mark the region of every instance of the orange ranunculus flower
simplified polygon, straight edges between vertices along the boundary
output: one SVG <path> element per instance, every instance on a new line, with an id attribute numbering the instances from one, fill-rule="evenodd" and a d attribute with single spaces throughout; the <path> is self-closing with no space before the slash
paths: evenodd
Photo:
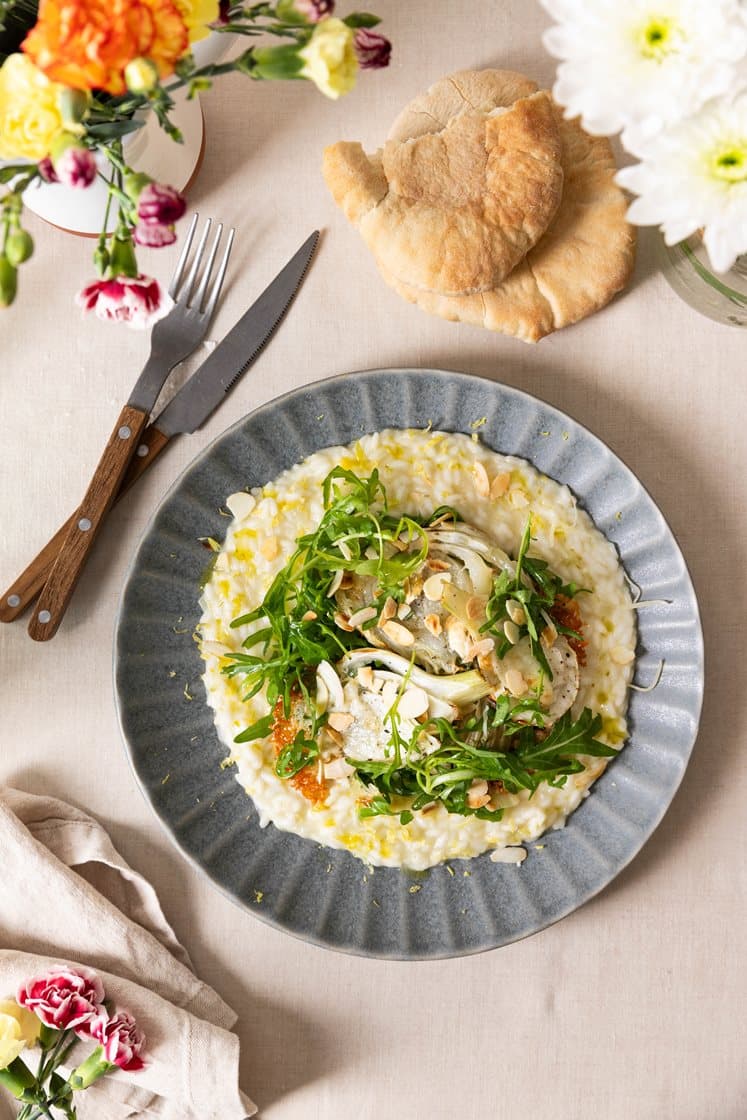
<path id="1" fill-rule="evenodd" d="M 161 78 L 171 73 L 176 62 L 188 48 L 188 34 L 185 22 L 173 0 L 40 0 L 38 22 L 23 42 L 23 49 L 50 79 L 78 89 L 100 89 L 116 95 L 126 92 L 124 70 L 129 61 L 145 55 L 154 62 Z"/>

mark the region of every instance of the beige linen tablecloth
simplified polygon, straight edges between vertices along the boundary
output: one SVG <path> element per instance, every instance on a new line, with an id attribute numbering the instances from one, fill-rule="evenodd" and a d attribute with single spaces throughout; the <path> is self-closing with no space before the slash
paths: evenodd
<path id="1" fill-rule="evenodd" d="M 45 647 L 29 642 L 22 625 L 0 627 L 0 707 L 3 729 L 0 781 L 70 800 L 99 818 L 129 863 L 144 868 L 201 978 L 223 994 L 240 1015 L 241 1075 L 266 1120 L 505 1120 L 745 1120 L 747 1080 L 740 1029 L 747 993 L 744 959 L 747 732 L 744 639 L 747 538 L 747 450 L 743 417 L 747 355 L 745 334 L 700 317 L 672 292 L 656 267 L 652 233 L 643 234 L 634 281 L 607 310 L 534 346 L 434 319 L 403 302 L 382 282 L 361 240 L 331 204 L 319 171 L 321 148 L 338 139 L 358 139 L 371 151 L 380 144 L 399 108 L 428 84 L 456 68 L 491 65 L 515 66 L 549 83 L 555 70 L 538 37 L 549 20 L 527 0 L 376 0 L 395 47 L 390 71 L 365 74 L 349 98 L 329 102 L 300 82 L 275 87 L 230 76 L 202 99 L 207 127 L 205 162 L 190 195 L 191 205 L 239 228 L 229 282 L 211 337 L 219 339 L 313 228 L 324 231 L 318 254 L 289 316 L 259 360 L 201 432 L 181 439 L 112 514 L 59 634 Z M 632 467 L 667 516 L 692 570 L 705 623 L 709 676 L 699 744 L 673 806 L 644 850 L 602 895 L 557 925 L 511 947 L 461 960 L 404 964 L 342 956 L 294 940 L 235 907 L 176 852 L 136 786 L 118 736 L 111 682 L 111 649 L 117 602 L 130 556 L 158 500 L 193 456 L 250 409 L 294 387 L 350 370 L 390 365 L 437 366 L 483 375 L 531 392 L 586 424 Z M 37 255 L 23 270 L 21 299 L 1 317 L 0 578 L 3 588 L 73 509 L 147 351 L 147 338 L 94 321 L 82 324 L 71 302 L 73 290 L 91 275 L 92 244 L 36 224 Z M 144 268 L 168 277 L 175 254 L 143 253 Z"/>
<path id="2" fill-rule="evenodd" d="M 3 854 L 0 881 L 0 992 L 11 998 L 21 983 L 59 964 L 92 968 L 100 975 L 106 995 L 118 1010 L 128 1009 L 146 1035 L 145 1069 L 136 1073 L 113 1072 L 74 1098 L 80 1120 L 123 1120 L 136 1117 L 170 1120 L 243 1120 L 257 1109 L 238 1089 L 238 1038 L 229 1032 L 237 1016 L 192 970 L 191 960 L 165 919 L 152 885 L 122 859 L 97 821 L 60 800 L 0 786 L 0 850 Z M 93 1047 L 82 1043 L 72 1051 L 69 1069 L 80 1063 Z M 33 1051 L 29 1053 L 30 1068 L 34 1068 Z"/>

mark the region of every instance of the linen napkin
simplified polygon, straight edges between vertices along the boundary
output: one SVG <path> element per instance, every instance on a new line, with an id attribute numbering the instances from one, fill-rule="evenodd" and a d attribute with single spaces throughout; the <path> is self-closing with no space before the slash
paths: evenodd
<path id="1" fill-rule="evenodd" d="M 242 1120 L 256 1112 L 256 1105 L 238 1089 L 239 1041 L 230 1031 L 237 1017 L 215 992 L 194 975 L 189 957 L 165 919 L 153 887 L 120 857 L 102 826 L 83 812 L 59 800 L 0 786 L 0 999 L 13 997 L 21 981 L 54 965 L 88 966 L 96 971 L 117 1008 L 130 1011 L 146 1035 L 147 1068 L 135 1074 L 116 1070 L 74 1096 L 80 1120 L 124 1120 L 128 1118 L 167 1120 Z M 92 1046 L 81 1044 L 71 1052 L 71 1068 L 86 1055 Z M 16 1115 L 9 1098 L 0 1101 L 0 1118 Z"/>

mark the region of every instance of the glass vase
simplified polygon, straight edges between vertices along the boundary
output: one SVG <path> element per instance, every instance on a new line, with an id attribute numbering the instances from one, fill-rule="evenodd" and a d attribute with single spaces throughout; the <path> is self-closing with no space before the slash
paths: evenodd
<path id="1" fill-rule="evenodd" d="M 738 257 L 730 271 L 724 274 L 713 271 L 700 234 L 695 234 L 673 246 L 667 246 L 659 233 L 657 242 L 659 261 L 664 276 L 678 295 L 697 311 L 715 321 L 725 325 L 747 327 L 747 254 Z"/>

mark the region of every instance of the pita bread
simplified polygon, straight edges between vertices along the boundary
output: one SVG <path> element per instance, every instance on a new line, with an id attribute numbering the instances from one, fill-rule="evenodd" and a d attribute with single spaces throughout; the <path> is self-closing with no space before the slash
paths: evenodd
<path id="1" fill-rule="evenodd" d="M 360 232 L 387 275 L 419 291 L 455 295 L 478 293 L 498 286 L 540 238 L 556 212 L 562 192 L 561 148 L 558 125 L 548 93 L 531 93 L 508 106 L 494 105 L 487 112 L 467 106 L 440 126 L 431 115 L 432 129 L 407 140 L 389 139 L 381 152 L 369 158 L 358 143 L 338 143 L 325 150 L 323 171 L 333 197 Z"/>
<path id="2" fill-rule="evenodd" d="M 635 232 L 625 219 L 627 204 L 622 190 L 613 182 L 616 168 L 610 144 L 605 138 L 589 136 L 576 120 L 565 121 L 558 107 L 553 108 L 561 135 L 564 188 L 560 207 L 546 234 L 502 283 L 490 291 L 456 297 L 423 292 L 394 278 L 381 259 L 377 259 L 384 278 L 400 295 L 431 313 L 450 320 L 466 322 L 533 342 L 602 308 L 627 283 L 633 268 L 635 253 Z M 505 71 L 475 71 L 458 73 L 434 86 L 427 94 L 415 99 L 394 122 L 391 135 L 401 140 L 409 128 L 419 134 L 429 121 L 432 128 L 442 128 L 444 114 L 455 110 L 457 115 L 473 112 L 473 104 L 487 105 L 506 82 Z"/>

